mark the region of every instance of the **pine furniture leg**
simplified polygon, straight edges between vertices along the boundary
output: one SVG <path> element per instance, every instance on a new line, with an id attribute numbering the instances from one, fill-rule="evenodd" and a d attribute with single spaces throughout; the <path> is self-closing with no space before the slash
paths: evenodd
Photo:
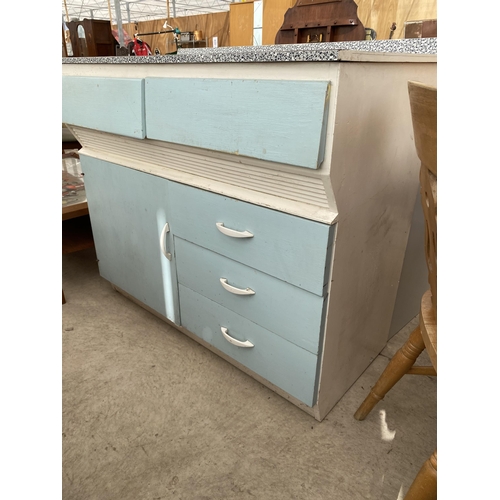
<path id="1" fill-rule="evenodd" d="M 405 500 L 437 500 L 437 451 L 435 451 L 425 462 L 415 478 L 406 495 Z"/>
<path id="2" fill-rule="evenodd" d="M 358 420 L 364 420 L 374 407 L 387 393 L 411 368 L 420 354 L 421 354 L 425 347 L 419 326 L 410 335 L 406 342 L 397 352 L 393 357 L 378 380 L 356 412 L 354 418 Z"/>

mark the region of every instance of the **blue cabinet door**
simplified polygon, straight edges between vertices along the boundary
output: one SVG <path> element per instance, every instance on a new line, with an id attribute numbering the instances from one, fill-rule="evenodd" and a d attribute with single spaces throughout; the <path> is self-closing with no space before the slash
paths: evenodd
<path id="1" fill-rule="evenodd" d="M 146 77 L 145 82 L 145 100 L 146 134 L 148 138 L 286 164 L 313 169 L 318 169 L 323 161 L 330 87 L 328 81 L 306 81 L 239 79 L 182 78 Z"/>
<path id="2" fill-rule="evenodd" d="M 172 252 L 172 236 L 167 232 L 169 216 L 169 197 L 168 192 L 169 182 L 165 179 L 83 155 L 81 155 L 81 162 L 100 273 L 101 276 L 170 320 L 178 324 L 178 296 L 174 262 L 165 257 Z"/>
<path id="3" fill-rule="evenodd" d="M 62 119 L 64 123 L 144 140 L 146 133 L 144 99 L 144 80 L 136 78 L 107 78 L 64 76 L 62 80 Z"/>

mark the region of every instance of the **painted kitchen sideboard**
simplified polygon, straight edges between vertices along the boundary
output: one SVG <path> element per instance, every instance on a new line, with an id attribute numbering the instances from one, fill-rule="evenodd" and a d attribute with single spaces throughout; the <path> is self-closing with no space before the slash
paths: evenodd
<path id="1" fill-rule="evenodd" d="M 419 162 L 415 152 L 407 88 L 408 80 L 436 84 L 436 38 L 372 42 L 355 42 L 188 50 L 175 56 L 78 58 L 63 59 L 62 72 L 63 121 L 82 144 L 80 152 L 100 274 L 118 290 L 321 421 L 386 344 L 395 320 L 408 322 L 418 313 L 419 299 L 426 287 L 422 229 L 415 223 Z M 422 275 L 406 271 L 419 267 L 409 256 L 415 254 L 415 245 L 422 245 Z"/>

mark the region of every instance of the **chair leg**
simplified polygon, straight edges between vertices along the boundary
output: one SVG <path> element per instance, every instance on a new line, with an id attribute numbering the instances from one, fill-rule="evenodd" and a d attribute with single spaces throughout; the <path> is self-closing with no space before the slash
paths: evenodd
<path id="1" fill-rule="evenodd" d="M 437 451 L 435 451 L 426 461 L 415 478 L 406 495 L 405 500 L 437 500 Z"/>
<path id="2" fill-rule="evenodd" d="M 356 412 L 354 418 L 358 420 L 364 420 L 374 407 L 401 378 L 408 372 L 424 349 L 425 347 L 419 326 L 410 335 L 406 342 L 397 352 L 393 357 L 378 380 Z"/>

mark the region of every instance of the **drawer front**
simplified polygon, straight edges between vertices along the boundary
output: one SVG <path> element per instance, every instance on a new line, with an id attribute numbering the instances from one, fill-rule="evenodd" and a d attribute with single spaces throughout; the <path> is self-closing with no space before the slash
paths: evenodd
<path id="1" fill-rule="evenodd" d="M 317 362 L 317 356 L 291 343 L 235 313 L 179 284 L 179 289 L 181 316 L 181 324 L 191 332 L 280 388 L 309 406 L 313 406 L 315 402 Z M 254 347 L 240 347 L 229 342 L 222 333 L 221 328 L 227 329 L 227 335 L 241 342 L 250 342 Z"/>
<path id="2" fill-rule="evenodd" d="M 322 315 L 325 299 L 228 258 L 176 237 L 174 242 L 177 267 L 177 275 L 179 283 L 271 331 L 302 348 L 316 354 L 318 353 L 322 321 Z M 223 285 L 221 279 L 226 280 Z"/>
<path id="3" fill-rule="evenodd" d="M 144 79 L 138 79 L 79 77 L 64 76 L 62 80 L 62 122 L 68 124 L 141 139 L 145 138 Z"/>
<path id="4" fill-rule="evenodd" d="M 333 240 L 333 226 L 305 219 L 180 184 L 171 182 L 170 194 L 173 205 L 171 229 L 174 235 L 216 252 L 296 286 L 321 296 L 328 278 L 330 247 Z M 241 236 L 250 233 L 253 237 L 235 237 L 222 233 L 226 229 L 239 232 Z M 216 224 L 223 224 L 220 228 Z"/>
<path id="5" fill-rule="evenodd" d="M 329 82 L 321 81 L 241 80 L 223 79 L 146 78 L 146 92 L 145 96 L 148 138 L 170 142 L 314 169 L 318 168 L 323 159 L 329 91 Z"/>

